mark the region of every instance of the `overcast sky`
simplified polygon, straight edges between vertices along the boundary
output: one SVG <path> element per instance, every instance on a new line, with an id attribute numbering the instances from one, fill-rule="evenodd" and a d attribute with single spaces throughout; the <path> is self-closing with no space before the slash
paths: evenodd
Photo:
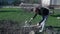
<path id="1" fill-rule="evenodd" d="M 50 0 L 42 0 L 42 5 L 45 6 L 43 5 L 47 6 L 50 5 Z M 60 5 L 60 0 L 52 0 L 52 4 L 55 5 Z"/>
<path id="2" fill-rule="evenodd" d="M 42 0 L 42 6 L 49 6 L 50 4 L 50 0 Z"/>

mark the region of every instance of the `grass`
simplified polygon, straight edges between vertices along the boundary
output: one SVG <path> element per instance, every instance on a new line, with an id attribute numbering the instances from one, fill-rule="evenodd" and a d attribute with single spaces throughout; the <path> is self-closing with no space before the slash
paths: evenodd
<path id="1" fill-rule="evenodd" d="M 23 23 L 27 20 L 28 22 L 30 18 L 33 17 L 34 13 L 32 12 L 24 11 L 23 9 L 11 8 L 1 8 L 0 11 L 0 20 L 5 19 L 15 20 L 19 22 L 19 23 Z M 46 25 L 59 26 L 60 26 L 60 20 L 57 19 L 57 14 L 59 17 L 60 13 L 59 11 L 60 11 L 60 10 L 56 10 L 55 9 L 55 14 L 51 16 L 49 16 L 47 20 Z M 41 20 L 41 16 L 37 15 L 37 16 L 32 22 L 32 24 L 36 24 L 37 23 Z"/>

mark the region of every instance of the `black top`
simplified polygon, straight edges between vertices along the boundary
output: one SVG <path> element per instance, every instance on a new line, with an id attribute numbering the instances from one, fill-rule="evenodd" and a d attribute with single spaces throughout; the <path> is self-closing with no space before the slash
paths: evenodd
<path id="1" fill-rule="evenodd" d="M 38 12 L 34 15 L 33 19 L 34 18 L 38 15 L 36 14 L 43 16 L 45 16 L 49 14 L 49 10 L 47 8 L 41 7 L 40 9 L 38 8 L 37 7 L 35 11 Z"/>
<path id="2" fill-rule="evenodd" d="M 49 14 L 49 10 L 46 8 L 42 7 L 41 9 L 37 8 L 36 10 L 37 10 L 39 15 L 45 16 Z"/>

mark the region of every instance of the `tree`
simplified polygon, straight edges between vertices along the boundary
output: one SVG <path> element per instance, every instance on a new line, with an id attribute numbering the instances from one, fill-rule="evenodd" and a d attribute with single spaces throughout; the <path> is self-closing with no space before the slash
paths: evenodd
<path id="1" fill-rule="evenodd" d="M 15 5 L 13 6 L 17 6 L 22 2 L 20 0 L 14 0 L 13 4 Z"/>
<path id="2" fill-rule="evenodd" d="M 8 5 L 8 1 L 6 0 L 0 0 L 0 5 L 5 5 L 3 6 Z"/>

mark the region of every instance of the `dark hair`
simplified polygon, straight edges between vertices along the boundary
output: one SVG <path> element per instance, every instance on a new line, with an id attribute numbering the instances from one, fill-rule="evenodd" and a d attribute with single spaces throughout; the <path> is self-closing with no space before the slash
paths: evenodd
<path id="1" fill-rule="evenodd" d="M 33 8 L 30 10 L 33 11 Z"/>

